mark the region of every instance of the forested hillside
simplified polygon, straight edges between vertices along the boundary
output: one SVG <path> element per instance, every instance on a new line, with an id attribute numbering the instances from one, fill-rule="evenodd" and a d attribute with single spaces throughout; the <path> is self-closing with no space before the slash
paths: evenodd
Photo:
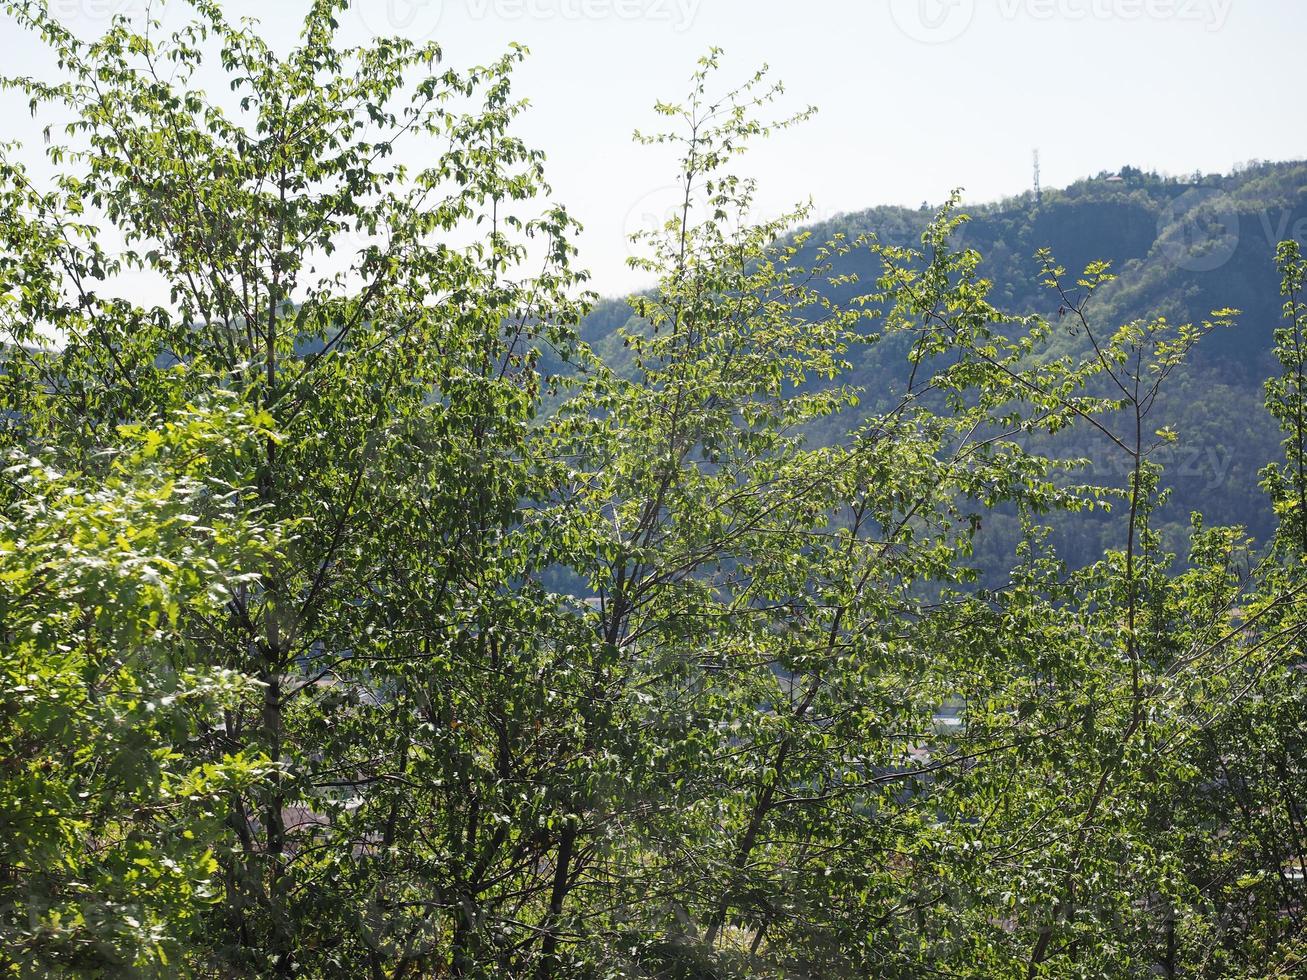
<path id="1" fill-rule="evenodd" d="M 1083 351 L 1084 337 L 1076 334 L 1066 299 L 1045 285 L 1037 252 L 1045 248 L 1073 274 L 1095 260 L 1107 261 L 1118 278 L 1096 293 L 1094 319 L 1103 324 L 1121 324 L 1162 315 L 1174 323 L 1196 322 L 1225 307 L 1240 311 L 1233 325 L 1207 338 L 1159 401 L 1158 422 L 1173 427 L 1181 439 L 1165 453 L 1173 492 L 1160 521 L 1171 546 L 1181 547 L 1192 511 L 1201 511 L 1213 522 L 1245 525 L 1259 541 L 1267 541 L 1275 523 L 1257 473 L 1278 451 L 1279 431 L 1264 407 L 1263 383 L 1274 367 L 1273 332 L 1282 319 L 1274 254 L 1280 240 L 1307 238 L 1307 163 L 1250 163 L 1233 174 L 1165 178 L 1128 167 L 1036 196 L 1032 193 L 994 204 L 959 208 L 970 218 L 954 238 L 955 246 L 974 248 L 982 258 L 979 272 L 993 283 L 992 301 L 1007 312 L 1036 313 L 1066 328 L 1049 346 L 1046 355 Z M 813 241 L 870 234 L 891 245 L 916 245 L 935 211 L 880 207 L 842 216 L 810 228 Z M 878 411 L 901 387 L 906 340 L 856 349 L 843 380 L 862 388 L 865 408 Z M 1094 562 L 1112 542 L 1110 522 L 1081 519 L 1060 528 L 1060 542 L 1069 561 Z M 623 300 L 601 303 L 582 327 L 583 335 L 609 357 L 621 362 L 621 346 L 614 331 L 630 322 L 631 310 Z M 1086 458 L 1085 479 L 1112 480 L 1124 476 L 1108 447 L 1092 433 L 1077 433 L 1058 444 L 1057 450 Z M 857 278 L 824 291 L 844 304 L 868 289 L 884 271 L 877 254 L 860 249 L 838 260 L 836 268 Z M 999 575 L 1006 569 L 1017 525 L 1010 514 L 998 513 L 988 519 L 994 534 L 982 543 L 981 564 Z M 839 438 L 838 426 L 818 426 L 816 438 Z"/>

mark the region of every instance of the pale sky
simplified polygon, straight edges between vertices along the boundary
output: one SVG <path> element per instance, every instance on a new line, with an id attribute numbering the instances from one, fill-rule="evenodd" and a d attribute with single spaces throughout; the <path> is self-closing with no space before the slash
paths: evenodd
<path id="1" fill-rule="evenodd" d="M 1046 188 L 1128 163 L 1174 173 L 1226 171 L 1239 161 L 1307 158 L 1307 131 L 1300 106 L 1302 52 L 1307 43 L 1307 5 L 1299 0 L 357 0 L 343 27 L 352 37 L 387 31 L 440 40 L 450 65 L 483 63 L 517 40 L 532 52 L 516 83 L 533 104 L 518 133 L 546 153 L 553 192 L 582 221 L 581 258 L 602 293 L 622 292 L 643 282 L 625 267 L 627 234 L 662 216 L 676 172 L 669 152 L 632 145 L 632 130 L 654 126 L 653 101 L 680 99 L 697 58 L 713 45 L 726 49 L 724 84 L 765 63 L 785 82 L 793 108 L 812 103 L 821 109 L 815 119 L 760 146 L 748 166 L 762 181 L 764 211 L 812 197 L 818 218 L 879 204 L 939 203 L 959 185 L 972 202 L 1021 192 L 1031 186 L 1032 150 L 1040 148 Z M 259 17 L 273 41 L 293 38 L 307 3 L 300 0 L 225 0 L 230 14 Z M 93 33 L 114 13 L 139 11 L 147 0 L 49 0 L 78 33 Z M 0 15 L 0 73 L 40 72 L 45 63 L 36 45 Z M 34 130 L 23 103 L 0 96 L 7 139 L 31 140 Z"/>

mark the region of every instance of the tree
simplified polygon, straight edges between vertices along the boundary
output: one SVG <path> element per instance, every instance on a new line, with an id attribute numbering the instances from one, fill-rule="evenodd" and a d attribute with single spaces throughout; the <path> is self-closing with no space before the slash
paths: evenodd
<path id="1" fill-rule="evenodd" d="M 241 509 L 277 531 L 279 546 L 240 570 L 254 578 L 230 598 L 222 615 L 186 619 L 198 662 L 252 678 L 258 686 L 189 752 L 197 766 L 244 754 L 278 763 L 273 779 L 229 794 L 221 900 L 204 918 L 213 941 L 191 968 L 229 975 L 329 972 L 366 964 L 377 975 L 432 968 L 468 920 L 454 855 L 466 855 L 468 876 L 535 871 L 530 841 L 497 839 L 500 774 L 484 761 L 498 734 L 474 709 L 520 711 L 523 739 L 535 733 L 538 673 L 515 661 L 509 687 L 477 656 L 558 615 L 553 598 L 513 589 L 540 559 L 516 508 L 535 494 L 536 465 L 520 451 L 538 396 L 537 347 L 567 340 L 554 323 L 572 322 L 569 220 L 560 208 L 526 213 L 542 187 L 540 158 L 508 130 L 522 105 L 512 99 L 507 73 L 523 52 L 465 73 L 439 67 L 440 49 L 391 39 L 349 49 L 336 44 L 338 1 L 312 3 L 299 45 L 280 58 L 246 26 L 228 24 L 218 3 L 196 2 L 196 21 L 166 37 L 119 19 L 103 37 L 87 43 L 68 33 L 40 3 L 9 3 L 6 10 L 59 55 L 65 81 L 10 80 L 40 106 L 62 105 L 73 114 L 68 145 L 48 149 L 60 172 L 51 191 L 38 191 L 17 163 L 3 171 L 14 258 L 6 258 L 6 443 L 57 445 L 63 461 L 92 477 L 116 426 L 156 426 L 189 403 L 223 389 L 267 428 Z M 166 282 L 172 302 L 148 311 L 113 297 L 116 274 L 145 269 Z M 200 64 L 219 64 L 231 81 L 232 106 L 214 103 L 195 87 Z M 399 141 L 418 136 L 441 148 L 419 170 L 391 162 Z M 353 235 L 355 247 L 344 272 L 317 272 Z M 95 221 L 114 227 L 128 248 L 109 252 Z M 495 842 L 483 868 L 479 834 Z"/>
<path id="2" fill-rule="evenodd" d="M 0 520 L 0 621 L 3 625 L 0 752 L 5 760 L 0 781 L 0 898 L 4 941 L 0 964 L 10 975 L 168 975 L 201 945 L 203 912 L 223 896 L 215 852 L 225 844 L 224 814 L 231 795 L 257 792 L 275 768 L 258 750 L 227 751 L 196 759 L 194 745 L 212 736 L 220 717 L 256 693 L 251 679 L 209 662 L 188 631 L 195 620 L 214 617 L 247 580 L 238 569 L 257 562 L 277 542 L 241 512 L 245 473 L 266 431 L 234 404 L 176 412 L 161 428 L 124 427 L 117 451 L 103 450 L 94 473 L 56 469 L 63 452 L 15 453 L 4 470 L 5 515 Z"/>
<path id="3" fill-rule="evenodd" d="M 1056 464 L 1022 450 L 1020 438 L 1092 414 L 1103 400 L 1072 397 L 1102 366 L 1031 358 L 1051 328 L 1034 318 L 1008 318 L 988 302 L 977 254 L 949 247 L 960 221 L 949 209 L 928 229 L 922 250 L 838 239 L 820 246 L 784 235 L 803 213 L 751 225 L 753 186 L 727 169 L 732 158 L 771 127 L 756 116 L 780 94 L 761 75 L 719 98 L 708 93 L 716 54 L 701 63 L 686 104 L 658 106 L 679 128 L 646 140 L 679 148 L 683 206 L 636 265 L 660 276 L 657 288 L 635 299 L 620 373 L 599 371 L 561 411 L 557 429 L 578 476 L 574 492 L 598 539 L 586 576 L 599 601 L 596 629 L 615 653 L 593 688 L 602 711 L 585 720 L 588 746 L 631 745 L 637 756 L 620 795 L 590 791 L 558 843 L 556 921 L 566 919 L 576 956 L 598 960 L 607 970 L 690 976 L 763 972 L 855 975 L 909 971 L 921 964 L 917 940 L 885 946 L 901 918 L 932 889 L 903 863 L 929 844 L 923 823 L 975 763 L 971 747 L 939 741 L 934 718 L 962 683 L 936 632 L 966 601 L 961 593 L 940 605 L 941 589 L 970 589 L 966 560 L 983 510 L 1005 502 L 1040 510 L 1084 507 L 1087 495 L 1061 489 L 1050 479 Z M 907 337 L 910 352 L 889 402 L 823 445 L 808 438 L 818 423 L 829 430 L 862 393 L 840 383 L 850 349 L 891 337 Z M 842 307 L 825 298 L 834 288 L 858 286 L 831 270 L 841 255 L 865 246 L 885 265 L 878 291 Z M 607 784 L 622 783 L 621 754 L 604 754 Z M 1021 740 L 987 750 L 1014 753 Z"/>

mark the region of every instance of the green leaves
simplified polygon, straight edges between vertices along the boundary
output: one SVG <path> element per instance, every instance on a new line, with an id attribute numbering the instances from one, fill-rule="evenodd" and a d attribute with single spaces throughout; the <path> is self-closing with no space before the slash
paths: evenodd
<path id="1" fill-rule="evenodd" d="M 0 823 L 4 830 L 0 861 L 7 867 L 4 963 L 11 969 L 26 972 L 122 969 L 147 974 L 162 972 L 188 948 L 201 906 L 219 894 L 213 848 L 222 835 L 219 813 L 227 793 L 247 791 L 264 779 L 270 767 L 256 755 L 227 754 L 199 766 L 182 751 L 209 730 L 215 713 L 239 703 L 252 689 L 248 677 L 193 661 L 194 645 L 182 630 L 184 618 L 213 616 L 241 580 L 240 569 L 273 544 L 265 529 L 239 519 L 232 498 L 214 494 L 223 469 L 198 462 L 206 452 L 216 456 L 257 432 L 230 405 L 190 410 L 159 431 L 131 426 L 103 477 L 58 472 L 37 457 L 16 456 L 4 474 L 10 497 L 0 529 L 0 616 L 6 641 L 1 649 L 4 776 L 0 783 Z"/>
<path id="2" fill-rule="evenodd" d="M 809 211 L 755 221 L 756 186 L 731 168 L 757 138 L 799 121 L 765 71 L 718 95 L 719 51 L 701 60 L 685 102 L 655 107 L 669 129 L 640 139 L 676 152 L 683 206 L 634 261 L 658 283 L 632 300 L 619 342 L 580 345 L 573 330 L 587 304 L 566 210 L 546 203 L 542 156 L 515 136 L 517 47 L 480 69 L 446 68 L 437 45 L 340 43 L 338 0 L 317 0 L 286 54 L 201 0 L 193 24 L 170 33 L 117 20 L 102 39 L 76 39 L 35 2 L 6 4 L 61 60 L 60 82 L 11 79 L 38 107 L 72 115 L 44 190 L 8 149 L 0 164 L 0 444 L 0 759 L 0 965 L 17 974 L 582 975 L 1263 975 L 1288 964 L 1301 905 L 1289 872 L 1302 849 L 1301 534 L 1300 256 L 1283 246 L 1287 322 L 1267 403 L 1286 429 L 1286 459 L 1264 475 L 1284 527 L 1264 560 L 1238 530 L 1192 522 L 1185 561 L 1177 561 L 1155 515 L 1167 492 L 1162 449 L 1190 437 L 1154 418 L 1156 404 L 1201 340 L 1235 314 L 1178 326 L 1159 316 L 1102 328 L 1090 302 L 1113 282 L 1104 262 L 1069 278 L 1048 252 L 1037 257 L 1060 322 L 1003 309 L 952 199 L 914 247 L 792 230 Z M 1120 481 L 1081 480 L 1050 438 L 1078 426 L 1125 464 Z M 1060 556 L 1049 515 L 1079 515 L 1102 546 L 1082 568 Z M 161 276 L 171 301 L 149 310 L 118 296 L 123 272 Z M 978 579 L 996 525 L 1020 539 L 1003 581 Z M 873 343 L 887 366 L 865 391 L 850 383 L 850 364 Z M 234 105 L 210 102 L 196 80 L 225 72 Z M 873 264 L 874 284 L 845 272 L 856 256 Z"/>

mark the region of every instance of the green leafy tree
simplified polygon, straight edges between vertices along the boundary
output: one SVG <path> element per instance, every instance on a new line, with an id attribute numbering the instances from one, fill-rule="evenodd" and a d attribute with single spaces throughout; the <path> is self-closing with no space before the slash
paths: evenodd
<path id="1" fill-rule="evenodd" d="M 210 662 L 190 632 L 194 620 L 215 617 L 247 580 L 238 570 L 257 563 L 277 542 L 243 513 L 244 477 L 266 430 L 230 403 L 175 413 L 162 428 L 124 427 L 117 450 L 102 450 L 94 471 L 64 470 L 62 450 L 14 454 L 3 474 L 4 513 L 0 520 L 0 675 L 4 676 L 0 703 L 0 904 L 0 965 L 8 975 L 170 975 L 202 944 L 204 911 L 224 895 L 216 855 L 223 846 L 228 799 L 266 785 L 274 766 L 256 750 L 223 751 L 201 761 L 194 745 L 213 737 L 222 715 L 256 693 L 251 679 Z"/>
<path id="2" fill-rule="evenodd" d="M 576 504 L 597 540 L 586 576 L 598 599 L 597 626 L 614 659 L 593 688 L 602 710 L 584 720 L 587 748 L 628 744 L 635 758 L 602 753 L 606 768 L 559 839 L 550 923 L 566 922 L 573 955 L 613 970 L 678 975 L 909 973 L 926 961 L 920 938 L 887 941 L 929 896 L 925 869 L 910 870 L 927 844 L 945 785 L 974 768 L 975 752 L 939 739 L 937 715 L 965 682 L 938 648 L 940 624 L 965 602 L 961 594 L 940 606 L 941 588 L 973 589 L 968 557 L 984 510 L 1006 502 L 1041 512 L 1092 505 L 1093 495 L 1058 487 L 1054 462 L 1025 452 L 1023 438 L 1093 417 L 1111 403 L 1082 392 L 1102 363 L 1032 357 L 1052 329 L 1036 318 L 1008 317 L 988 302 L 977 254 L 949 244 L 962 219 L 947 211 L 929 228 L 922 250 L 838 239 L 817 247 L 784 235 L 803 213 L 752 224 L 753 185 L 727 169 L 734 156 L 770 128 L 756 116 L 780 94 L 760 76 L 718 98 L 707 93 L 717 55 L 702 62 L 686 104 L 658 106 L 679 128 L 648 141 L 679 147 L 684 204 L 636 265 L 660 276 L 657 288 L 635 299 L 619 373 L 599 371 L 561 411 L 555 430 L 578 475 Z M 814 426 L 834 427 L 863 394 L 841 382 L 850 350 L 903 337 L 909 342 L 901 376 L 884 410 L 845 420 L 845 435 L 823 443 L 810 440 Z M 832 270 L 854 248 L 871 248 L 886 265 L 878 290 L 841 307 L 822 297 L 851 284 Z M 1016 752 L 1018 739 L 989 747 L 989 754 Z"/>
<path id="3" fill-rule="evenodd" d="M 300 41 L 283 57 L 212 2 L 195 2 L 196 21 L 168 35 L 120 19 L 98 40 L 75 38 L 40 3 L 7 3 L 7 11 L 58 55 L 65 80 L 11 79 L 39 111 L 56 107 L 74 120 L 48 151 L 59 170 L 50 190 L 38 190 L 18 163 L 6 163 L 6 440 L 20 447 L 42 440 L 88 471 L 119 425 L 155 426 L 188 403 L 221 388 L 268 427 L 241 508 L 277 530 L 279 545 L 242 570 L 254 578 L 229 598 L 221 615 L 185 618 L 200 663 L 253 678 L 258 685 L 209 738 L 189 747 L 197 765 L 244 753 L 278 762 L 274 778 L 228 795 L 226 845 L 216 850 L 225 889 L 204 920 L 211 941 L 198 968 L 224 975 L 330 973 L 365 967 L 394 977 L 459 962 L 484 889 L 497 887 L 513 917 L 525 898 L 515 886 L 538 875 L 537 818 L 548 783 L 557 725 L 542 711 L 541 671 L 517 653 L 543 657 L 564 635 L 554 598 L 532 599 L 531 571 L 557 547 L 520 518 L 519 505 L 536 495 L 536 465 L 521 452 L 541 384 L 532 366 L 539 345 L 567 339 L 553 324 L 578 319 L 567 299 L 570 221 L 559 208 L 530 204 L 543 189 L 540 157 L 509 132 L 519 110 L 507 78 L 521 51 L 467 73 L 441 67 L 439 47 L 388 39 L 352 48 L 336 42 L 341 1 L 312 3 Z M 163 279 L 169 305 L 147 310 L 115 297 L 117 275 L 139 269 Z M 233 94 L 221 104 L 197 88 L 201 65 L 222 68 Z M 394 161 L 405 137 L 437 149 L 416 169 Z M 127 248 L 111 251 L 98 225 L 111 227 Z"/>

